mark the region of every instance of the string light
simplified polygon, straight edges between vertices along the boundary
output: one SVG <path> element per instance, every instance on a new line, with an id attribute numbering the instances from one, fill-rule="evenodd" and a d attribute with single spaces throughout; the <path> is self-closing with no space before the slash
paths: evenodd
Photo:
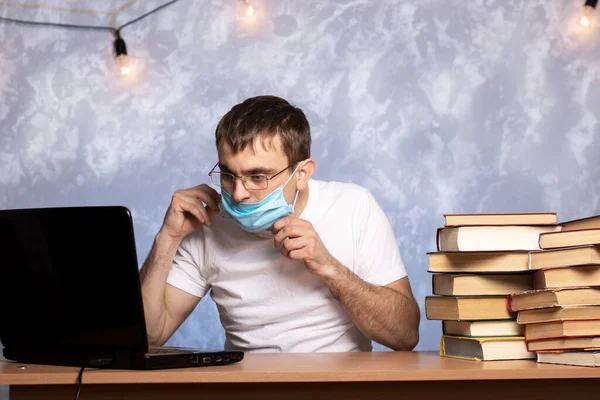
<path id="1" fill-rule="evenodd" d="M 26 25 L 37 26 L 55 27 L 71 29 L 94 30 L 99 30 L 111 32 L 115 38 L 113 43 L 115 59 L 119 70 L 120 75 L 125 76 L 130 75 L 133 69 L 131 61 L 127 51 L 127 47 L 120 33 L 122 29 L 180 0 L 171 0 L 152 10 L 118 27 L 83 25 L 30 21 L 4 17 L 0 17 L 0 22 L 6 22 Z M 104 13 L 111 15 L 114 22 L 118 13 L 129 7 L 139 0 L 131 0 L 116 11 L 111 13 Z M 88 11 L 76 9 L 75 11 L 79 13 L 101 13 L 97 11 Z M 38 6 L 38 8 L 46 8 L 43 6 Z"/>
<path id="2" fill-rule="evenodd" d="M 250 1 L 251 0 L 244 0 L 245 3 L 247 7 L 246 8 L 246 15 L 250 17 L 254 15 L 255 11 L 254 7 L 253 6 Z"/>
<path id="3" fill-rule="evenodd" d="M 116 38 L 114 44 L 115 55 L 120 74 L 125 77 L 131 73 L 132 69 L 129 58 L 127 54 L 127 48 L 125 42 L 121 37 L 119 31 L 115 32 Z"/>
<path id="4" fill-rule="evenodd" d="M 579 22 L 582 26 L 586 28 L 590 26 L 592 21 L 592 15 L 597 5 L 598 0 L 586 0 L 585 2 L 583 15 L 581 17 L 579 21 Z"/>

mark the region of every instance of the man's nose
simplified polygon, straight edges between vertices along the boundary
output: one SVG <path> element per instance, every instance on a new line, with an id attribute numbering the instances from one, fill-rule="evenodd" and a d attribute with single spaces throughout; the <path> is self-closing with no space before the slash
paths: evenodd
<path id="1" fill-rule="evenodd" d="M 242 179 L 238 178 L 237 177 L 234 183 L 233 193 L 233 197 L 236 202 L 241 202 L 250 198 L 251 197 L 251 193 L 246 189 L 243 183 Z"/>

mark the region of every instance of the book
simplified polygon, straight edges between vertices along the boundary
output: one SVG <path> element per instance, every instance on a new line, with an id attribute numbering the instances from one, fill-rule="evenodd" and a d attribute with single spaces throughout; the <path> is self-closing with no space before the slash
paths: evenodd
<path id="1" fill-rule="evenodd" d="M 589 265 L 587 266 L 553 268 L 538 270 L 533 275 L 533 283 L 534 289 L 548 288 L 567 287 L 596 286 L 600 286 L 600 265 Z"/>
<path id="2" fill-rule="evenodd" d="M 595 367 L 600 366 L 600 351 L 568 351 L 566 352 L 541 352 L 537 353 L 537 362 L 542 363 L 558 364 L 567 365 L 582 366 Z"/>
<path id="3" fill-rule="evenodd" d="M 427 318 L 431 320 L 487 320 L 510 319 L 516 318 L 516 314 L 509 312 L 507 305 L 507 296 L 456 297 L 450 296 L 426 296 L 425 303 L 425 309 Z"/>
<path id="4" fill-rule="evenodd" d="M 556 212 L 535 212 L 531 213 L 485 213 L 463 214 L 442 214 L 445 218 L 445 226 L 480 225 L 557 225 L 556 216 Z"/>
<path id="5" fill-rule="evenodd" d="M 481 321 L 458 321 L 444 320 L 442 323 L 442 330 L 444 335 L 455 336 L 480 337 L 516 336 L 524 336 L 523 326 L 518 324 L 513 320 Z"/>
<path id="6" fill-rule="evenodd" d="M 571 288 L 552 288 L 532 290 L 510 294 L 508 300 L 508 306 L 511 311 L 519 311 L 552 307 L 574 305 L 593 305 L 600 304 L 600 288 L 594 287 L 575 287 Z"/>
<path id="7" fill-rule="evenodd" d="M 595 337 L 560 338 L 545 340 L 539 340 L 526 342 L 529 351 L 562 351 L 566 350 L 591 349 L 600 349 L 600 335 Z"/>
<path id="8" fill-rule="evenodd" d="M 554 249 L 566 247 L 570 247 L 592 245 L 600 245 L 600 228 L 596 228 L 592 229 L 587 229 L 564 231 L 560 231 L 541 233 L 539 236 L 539 245 L 540 249 Z"/>
<path id="9" fill-rule="evenodd" d="M 467 295 L 508 295 L 515 292 L 521 292 L 533 289 L 532 275 L 520 274 L 484 275 L 462 274 L 464 275 L 446 274 L 435 274 L 432 279 L 433 289 L 433 294 L 438 295 L 452 295 L 456 296 Z"/>
<path id="10" fill-rule="evenodd" d="M 552 339 L 562 337 L 596 336 L 600 336 L 600 320 L 578 320 L 576 321 L 558 321 L 529 324 L 525 325 L 524 334 L 526 340 L 528 341 L 544 339 Z"/>
<path id="11" fill-rule="evenodd" d="M 535 353 L 528 351 L 523 337 L 501 337 L 479 338 L 473 338 L 442 335 L 440 343 L 440 356 L 485 361 L 492 360 L 530 359 L 535 357 Z"/>
<path id="12" fill-rule="evenodd" d="M 600 246 L 581 246 L 583 247 L 562 248 L 550 250 L 529 251 L 529 269 L 534 270 L 566 266 L 574 266 L 583 265 L 600 264 Z"/>
<path id="13" fill-rule="evenodd" d="M 448 227 L 438 228 L 436 236 L 437 251 L 501 251 L 524 250 L 540 250 L 539 239 L 540 234 L 547 232 L 555 232 L 560 230 L 561 226 L 459 226 L 455 227 Z"/>
<path id="14" fill-rule="evenodd" d="M 518 324 L 528 324 L 546 322 L 572 320 L 600 319 L 600 306 L 596 305 L 586 306 L 577 306 L 568 306 L 533 309 L 521 311 L 518 312 L 517 321 Z"/>
<path id="15" fill-rule="evenodd" d="M 524 272 L 529 271 L 529 253 L 526 251 L 495 251 L 493 252 L 432 252 L 428 253 L 429 259 L 429 272 L 439 272 L 443 273 L 454 272 L 461 272 L 472 273 L 481 272 L 485 273 L 496 272 Z"/>
<path id="16" fill-rule="evenodd" d="M 600 215 L 596 215 L 598 216 L 593 216 L 567 221 L 561 223 L 561 230 L 565 231 L 596 228 L 600 228 Z"/>

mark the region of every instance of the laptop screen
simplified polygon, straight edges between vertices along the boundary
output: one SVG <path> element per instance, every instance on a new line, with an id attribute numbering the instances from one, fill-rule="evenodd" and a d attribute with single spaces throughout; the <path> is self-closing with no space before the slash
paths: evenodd
<path id="1" fill-rule="evenodd" d="M 126 349 L 135 353 L 143 353 L 148 350 L 138 274 L 138 267 L 130 212 L 125 207 L 74 207 L 19 210 L 0 210 L 0 339 L 5 347 L 26 351 L 30 349 L 74 349 L 81 352 L 85 349 Z"/>

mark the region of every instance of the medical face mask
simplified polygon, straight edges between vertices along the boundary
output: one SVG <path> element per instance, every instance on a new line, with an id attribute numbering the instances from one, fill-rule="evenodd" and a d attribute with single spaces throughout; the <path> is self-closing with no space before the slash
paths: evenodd
<path id="1" fill-rule="evenodd" d="M 300 163 L 284 184 L 281 185 L 266 197 L 258 202 L 252 203 L 245 203 L 237 202 L 223 189 L 221 193 L 220 209 L 243 229 L 248 232 L 253 233 L 263 231 L 270 228 L 275 222 L 285 217 L 293 214 L 295 205 L 299 191 L 296 192 L 293 204 L 287 204 L 283 192 L 284 188 L 296 172 L 302 163 Z"/>

